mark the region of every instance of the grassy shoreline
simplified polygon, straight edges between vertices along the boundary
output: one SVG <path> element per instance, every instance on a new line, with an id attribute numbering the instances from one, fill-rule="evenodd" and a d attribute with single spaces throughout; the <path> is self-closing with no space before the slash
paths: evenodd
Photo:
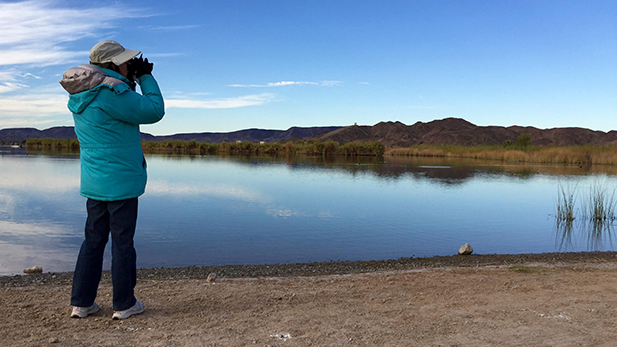
<path id="1" fill-rule="evenodd" d="M 588 145 L 582 146 L 518 146 L 514 145 L 504 146 L 432 146 L 422 145 L 407 147 L 395 147 L 387 148 L 378 141 L 363 142 L 359 141 L 350 142 L 342 145 L 334 141 L 293 141 L 271 143 L 239 142 L 206 143 L 193 140 L 188 141 L 178 140 L 169 140 L 165 141 L 142 141 L 142 148 L 148 153 L 166 152 L 208 155 L 226 154 L 249 155 L 308 155 L 331 156 L 369 156 L 459 158 L 490 160 L 506 162 L 573 165 L 617 165 L 617 147 Z M 77 139 L 33 139 L 26 141 L 27 147 L 60 150 L 79 150 L 79 144 Z"/>
<path id="2" fill-rule="evenodd" d="M 318 141 L 310 140 L 306 141 L 265 143 L 247 142 L 246 141 L 213 143 L 199 142 L 192 140 L 188 141 L 178 140 L 168 140 L 164 141 L 142 141 L 142 148 L 147 152 L 155 152 L 159 151 L 209 155 L 224 154 L 255 155 L 295 155 L 300 154 L 330 156 L 334 155 L 353 156 L 383 156 L 385 151 L 385 146 L 377 141 L 362 142 L 354 141 L 342 145 L 334 141 Z M 32 148 L 55 149 L 79 149 L 79 142 L 75 139 L 56 139 L 46 138 L 40 139 L 30 138 L 25 145 Z"/>
<path id="3" fill-rule="evenodd" d="M 488 146 L 413 146 L 402 148 L 388 148 L 383 155 L 392 156 L 462 158 L 502 161 L 504 162 L 554 164 L 577 165 L 617 165 L 617 147 L 601 146 L 580 146 L 548 147 L 534 146 L 518 147 Z"/>

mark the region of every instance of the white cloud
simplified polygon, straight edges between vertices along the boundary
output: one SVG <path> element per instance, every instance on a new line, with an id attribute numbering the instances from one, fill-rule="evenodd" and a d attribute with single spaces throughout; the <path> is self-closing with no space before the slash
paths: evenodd
<path id="1" fill-rule="evenodd" d="M 95 37 L 104 29 L 114 28 L 116 22 L 123 19 L 147 16 L 137 10 L 128 8 L 120 4 L 113 4 L 107 7 L 85 8 L 80 9 L 70 8 L 62 8 L 59 1 L 45 0 L 6 3 L 0 3 L 0 66 L 24 64 L 30 64 L 41 66 L 67 63 L 88 53 L 84 51 L 74 51 L 67 48 L 66 44 L 84 38 Z"/>
<path id="2" fill-rule="evenodd" d="M 141 26 L 137 28 L 140 29 L 149 31 L 166 32 L 180 30 L 184 30 L 197 28 L 203 26 L 201 25 L 196 24 L 194 25 L 187 25 L 165 26 Z"/>
<path id="3" fill-rule="evenodd" d="M 340 81 L 323 81 L 319 84 L 322 86 L 337 86 L 343 83 Z"/>
<path id="4" fill-rule="evenodd" d="M 0 81 L 15 81 L 16 76 L 16 72 L 14 71 L 0 71 Z"/>
<path id="5" fill-rule="evenodd" d="M 119 3 L 113 3 L 106 6 L 83 8 L 69 7 L 58 0 L 32 0 L 15 2 L 0 2 L 0 96 L 0 127 L 51 124 L 53 116 L 70 115 L 66 107 L 67 95 L 63 93 L 57 93 L 59 86 L 55 80 L 55 91 L 47 91 L 40 88 L 33 89 L 29 84 L 35 80 L 43 80 L 39 75 L 25 70 L 44 66 L 57 65 L 84 61 L 88 56 L 88 52 L 82 47 L 75 49 L 70 46 L 76 41 L 84 39 L 94 41 L 104 32 L 109 38 L 110 30 L 119 25 L 120 20 L 148 16 L 143 11 L 129 8 Z"/>
<path id="6" fill-rule="evenodd" d="M 297 81 L 282 81 L 280 82 L 274 82 L 268 83 L 264 85 L 255 85 L 233 84 L 227 86 L 229 87 L 278 87 L 282 86 L 301 85 L 317 85 L 319 84 L 315 82 Z"/>
<path id="7" fill-rule="evenodd" d="M 39 66 L 45 66 L 63 64 L 69 62 L 76 61 L 78 56 L 87 56 L 89 52 L 64 51 L 52 48 L 50 51 L 44 51 L 40 48 L 15 47 L 13 50 L 0 50 L 0 66 L 5 65 L 33 64 Z"/>
<path id="8" fill-rule="evenodd" d="M 28 86 L 23 84 L 10 82 L 3 82 L 5 83 L 0 83 L 0 94 L 9 92 L 24 88 Z"/>
<path id="9" fill-rule="evenodd" d="M 319 82 L 299 81 L 282 81 L 278 82 L 272 82 L 265 84 L 261 85 L 257 84 L 231 84 L 226 86 L 231 87 L 240 87 L 244 88 L 259 87 L 280 87 L 298 85 L 307 85 L 328 86 L 332 86 L 339 85 L 343 82 L 339 81 L 323 81 Z"/>
<path id="10" fill-rule="evenodd" d="M 11 128 L 28 128 L 33 127 L 39 129 L 43 129 L 55 126 L 64 125 L 72 125 L 72 118 L 68 117 L 64 119 L 52 118 L 29 118 L 31 117 L 16 118 L 0 117 L 0 129 Z"/>
<path id="11" fill-rule="evenodd" d="M 36 117 L 34 118 L 46 117 L 52 114 L 70 114 L 67 108 L 68 95 L 64 94 L 31 94 L 27 95 L 22 95 L 0 98 L 0 114 L 4 117 L 10 116 L 19 118 L 26 117 Z"/>
<path id="12" fill-rule="evenodd" d="M 183 56 L 187 54 L 183 53 L 179 53 L 175 52 L 177 53 L 149 53 L 147 54 L 148 58 L 165 58 Z"/>
<path id="13" fill-rule="evenodd" d="M 35 75 L 31 73 L 26 73 L 21 76 L 26 78 L 30 77 L 34 78 L 38 80 L 42 79 L 42 77 Z"/>
<path id="14" fill-rule="evenodd" d="M 280 82 L 269 83 L 265 86 L 270 87 L 286 86 L 295 85 L 316 85 L 319 84 L 315 82 L 311 82 L 299 81 L 300 82 L 294 81 L 282 81 Z"/>
<path id="15" fill-rule="evenodd" d="M 166 100 L 165 104 L 167 108 L 189 108 L 212 109 L 226 109 L 262 105 L 272 101 L 275 97 L 273 94 L 267 93 L 257 94 L 230 98 L 226 98 L 206 100 L 198 100 L 186 98 L 181 98 Z"/>

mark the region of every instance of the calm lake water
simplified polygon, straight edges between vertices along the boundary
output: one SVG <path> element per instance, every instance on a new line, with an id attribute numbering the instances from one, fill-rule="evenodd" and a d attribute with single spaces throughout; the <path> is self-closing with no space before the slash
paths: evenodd
<path id="1" fill-rule="evenodd" d="M 233 264 L 244 264 L 381 259 L 455 254 L 463 243 L 470 243 L 477 253 L 533 253 L 563 251 L 615 250 L 610 227 L 594 233 L 584 223 L 576 222 L 571 233 L 556 227 L 554 216 L 559 185 L 576 190 L 577 202 L 582 201 L 592 185 L 600 183 L 611 193 L 617 185 L 615 168 L 502 165 L 496 162 L 386 158 L 353 159 L 232 157 L 149 154 L 148 159 L 149 178 L 146 194 L 141 197 L 136 243 L 139 267 Z M 47 271 L 72 271 L 83 236 L 86 199 L 79 195 L 79 154 L 46 154 L 2 147 L 0 151 L 0 275 L 19 273 L 26 267 L 41 265 Z M 105 268 L 110 268 L 110 245 L 106 253 Z"/>

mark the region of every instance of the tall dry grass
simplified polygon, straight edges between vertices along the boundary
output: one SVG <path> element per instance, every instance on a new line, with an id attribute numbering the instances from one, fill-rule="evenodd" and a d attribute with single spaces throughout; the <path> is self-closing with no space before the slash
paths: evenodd
<path id="1" fill-rule="evenodd" d="M 77 139 L 65 139 L 43 138 L 31 138 L 26 141 L 26 147 L 32 147 L 48 149 L 79 149 L 79 143 Z"/>
<path id="2" fill-rule="evenodd" d="M 593 164 L 612 165 L 617 165 L 617 147 L 599 146 L 579 146 L 557 147 L 545 147 L 533 146 L 522 148 L 505 148 L 501 146 L 413 146 L 406 148 L 390 148 L 385 151 L 385 155 L 396 156 L 437 157 L 468 158 L 476 159 L 493 160 L 508 162 L 522 162 L 579 165 L 589 165 Z"/>
<path id="3" fill-rule="evenodd" d="M 193 140 L 188 141 L 176 140 L 168 141 L 147 141 L 142 142 L 142 147 L 148 151 L 174 151 L 182 153 L 219 154 L 260 155 L 298 155 L 296 154 L 328 156 L 334 155 L 355 156 L 383 156 L 385 148 L 381 143 L 376 141 L 366 142 L 352 142 L 341 145 L 337 142 L 331 141 L 316 141 L 312 140 L 291 142 L 260 143 L 241 141 L 243 142 L 231 142 L 211 143 L 197 142 Z"/>

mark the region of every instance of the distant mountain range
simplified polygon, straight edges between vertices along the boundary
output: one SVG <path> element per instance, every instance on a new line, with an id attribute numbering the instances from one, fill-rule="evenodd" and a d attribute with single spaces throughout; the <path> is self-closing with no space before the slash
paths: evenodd
<path id="1" fill-rule="evenodd" d="M 209 132 L 199 133 L 189 133 L 161 136 L 157 136 L 142 132 L 141 137 L 143 141 L 186 140 L 195 140 L 199 142 L 205 142 L 214 143 L 243 141 L 258 142 L 262 141 L 267 142 L 274 142 L 297 139 L 307 139 L 323 133 L 332 131 L 342 128 L 339 126 L 329 126 L 327 127 L 292 127 L 286 130 L 277 130 L 249 129 L 223 133 L 213 133 Z M 40 130 L 33 128 L 9 128 L 0 130 L 0 143 L 20 143 L 30 138 L 54 138 L 58 139 L 77 138 L 73 127 L 54 127 L 44 130 Z"/>
<path id="2" fill-rule="evenodd" d="M 330 140 L 345 143 L 353 141 L 379 141 L 387 147 L 405 147 L 413 145 L 499 145 L 507 141 L 515 141 L 520 134 L 530 134 L 533 144 L 540 145 L 554 144 L 558 146 L 575 145 L 617 145 L 617 131 L 604 132 L 581 128 L 563 128 L 541 129 L 532 127 L 512 126 L 508 127 L 496 126 L 477 126 L 463 119 L 455 118 L 446 118 L 425 123 L 419 122 L 412 125 L 406 125 L 400 122 L 381 122 L 372 126 L 293 127 L 286 130 L 249 129 L 225 133 L 193 133 L 158 136 L 142 133 L 142 140 L 149 141 L 178 140 L 193 140 L 210 143 L 243 141 L 258 142 L 272 142 L 302 139 Z M 73 127 L 54 127 L 44 130 L 39 130 L 32 128 L 16 128 L 0 130 L 0 143 L 20 143 L 30 138 L 76 138 Z"/>
<path id="3" fill-rule="evenodd" d="M 446 118 L 425 123 L 419 122 L 409 126 L 399 122 L 381 122 L 372 126 L 349 126 L 316 136 L 315 139 L 326 141 L 331 140 L 341 143 L 358 140 L 363 141 L 377 140 L 381 142 L 387 147 L 405 147 L 413 145 L 458 145 L 462 146 L 483 145 L 500 145 L 507 141 L 514 142 L 520 134 L 529 134 L 534 145 L 547 145 L 551 144 L 559 146 L 578 145 L 617 145 L 617 131 L 604 132 L 581 128 L 562 128 L 540 129 L 533 127 L 512 126 L 508 127 L 496 126 L 477 126 L 463 119 L 457 118 Z"/>

